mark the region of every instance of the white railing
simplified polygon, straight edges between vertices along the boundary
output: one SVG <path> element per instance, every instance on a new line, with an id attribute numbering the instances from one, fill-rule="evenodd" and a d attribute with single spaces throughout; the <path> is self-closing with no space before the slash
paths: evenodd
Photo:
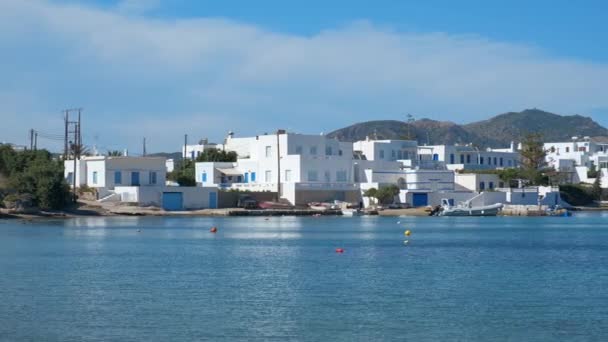
<path id="1" fill-rule="evenodd" d="M 225 186 L 221 186 L 222 188 L 235 189 L 253 191 L 277 191 L 277 184 L 275 183 L 235 183 Z"/>
<path id="2" fill-rule="evenodd" d="M 334 190 L 354 190 L 359 189 L 359 183 L 305 183 L 299 182 L 301 183 L 295 183 L 296 189 L 303 190 L 317 190 L 321 189 Z"/>

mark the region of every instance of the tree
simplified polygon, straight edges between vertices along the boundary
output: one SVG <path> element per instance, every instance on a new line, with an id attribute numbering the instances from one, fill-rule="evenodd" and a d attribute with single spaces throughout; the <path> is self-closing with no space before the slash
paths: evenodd
<path id="1" fill-rule="evenodd" d="M 116 150 L 108 150 L 107 155 L 108 156 L 121 156 L 124 154 L 120 151 Z"/>
<path id="2" fill-rule="evenodd" d="M 546 158 L 546 152 L 544 149 L 541 134 L 533 133 L 527 135 L 522 143 L 521 156 L 521 172 L 522 178 L 526 179 L 533 185 L 544 185 L 548 184 L 549 180 L 547 176 L 542 173 L 546 165 L 545 156 Z"/>
<path id="3" fill-rule="evenodd" d="M 376 199 L 377 194 L 378 190 L 375 188 L 369 188 L 371 189 L 367 189 L 363 194 L 364 197 L 367 197 L 371 199 Z"/>
<path id="4" fill-rule="evenodd" d="M 376 192 L 375 196 L 378 200 L 379 203 L 384 204 L 392 203 L 394 201 L 394 197 L 398 195 L 400 192 L 399 186 L 394 185 L 384 187 L 380 187 Z"/>
<path id="5" fill-rule="evenodd" d="M 51 155 L 47 150 L 30 151 L 32 150 L 18 152 L 13 150 L 10 146 L 0 146 L 0 174 L 6 179 L 3 183 L 3 193 L 18 196 L 30 196 L 33 204 L 43 209 L 62 209 L 69 201 L 69 188 L 63 176 L 64 171 L 62 162 L 53 160 Z"/>
<path id="6" fill-rule="evenodd" d="M 237 153 L 233 151 L 227 151 L 216 149 L 207 149 L 196 158 L 196 162 L 236 162 L 237 158 Z"/>
<path id="7" fill-rule="evenodd" d="M 599 173 L 594 163 L 591 163 L 591 165 L 587 173 L 587 177 L 590 178 L 597 178 Z"/>
<path id="8" fill-rule="evenodd" d="M 601 179 L 599 175 L 597 175 L 594 182 L 592 186 L 591 193 L 592 197 L 596 200 L 600 201 L 602 198 L 602 194 Z"/>
<path id="9" fill-rule="evenodd" d="M 195 163 L 190 160 L 184 160 L 176 166 L 173 172 L 168 173 L 167 177 L 169 180 L 177 182 L 181 186 L 196 186 L 195 173 Z"/>

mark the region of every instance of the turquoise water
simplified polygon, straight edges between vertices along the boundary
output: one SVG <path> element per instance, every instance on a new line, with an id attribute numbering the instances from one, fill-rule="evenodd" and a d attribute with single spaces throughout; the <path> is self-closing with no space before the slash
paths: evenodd
<path id="1" fill-rule="evenodd" d="M 231 341 L 247 340 L 304 341 L 459 340 L 502 341 L 608 340 L 608 227 L 606 214 L 579 214 L 570 218 L 378 218 L 328 218 L 95 218 L 27 223 L 0 219 L 0 341 L 190 341 L 194 340 Z M 403 244 L 405 228 L 412 230 L 408 246 Z M 218 234 L 209 233 L 210 226 L 218 226 Z M 334 251 L 339 247 L 346 249 L 342 255 Z"/>

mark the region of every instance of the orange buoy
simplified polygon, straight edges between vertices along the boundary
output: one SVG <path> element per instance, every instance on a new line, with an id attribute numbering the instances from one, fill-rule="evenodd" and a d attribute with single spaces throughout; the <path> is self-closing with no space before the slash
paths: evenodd
<path id="1" fill-rule="evenodd" d="M 210 231 L 212 233 L 216 233 L 217 232 L 217 228 L 215 226 L 211 228 Z"/>
<path id="2" fill-rule="evenodd" d="M 336 253 L 344 253 L 344 249 L 342 248 L 336 248 Z"/>

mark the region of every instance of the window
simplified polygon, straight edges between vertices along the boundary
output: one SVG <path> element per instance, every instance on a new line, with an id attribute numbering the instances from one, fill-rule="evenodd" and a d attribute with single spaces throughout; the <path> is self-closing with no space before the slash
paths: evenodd
<path id="1" fill-rule="evenodd" d="M 485 164 L 484 163 L 484 157 L 480 156 L 479 163 L 481 165 Z"/>
<path id="2" fill-rule="evenodd" d="M 455 162 L 455 156 L 454 154 L 450 154 L 450 164 L 454 164 Z"/>
<path id="3" fill-rule="evenodd" d="M 285 174 L 284 179 L 285 177 L 284 181 L 287 182 L 291 182 L 291 175 L 292 171 L 290 170 L 285 170 Z"/>
<path id="4" fill-rule="evenodd" d="M 251 175 L 250 176 L 251 182 L 255 182 L 256 180 L 256 174 L 255 172 L 251 172 Z"/>
<path id="5" fill-rule="evenodd" d="M 495 157 L 493 158 L 494 162 L 494 165 L 497 165 L 497 157 Z"/>
<path id="6" fill-rule="evenodd" d="M 471 162 L 471 155 L 469 154 L 466 155 L 466 160 L 467 164 L 470 164 Z"/>
<path id="7" fill-rule="evenodd" d="M 484 190 L 485 188 L 485 182 L 480 182 L 479 188 L 481 189 L 479 190 Z"/>
<path id="8" fill-rule="evenodd" d="M 265 149 L 265 157 L 269 158 L 270 156 L 271 158 L 271 146 L 266 146 Z"/>
<path id="9" fill-rule="evenodd" d="M 391 152 L 391 157 L 394 159 L 397 157 L 396 152 L 397 151 L 393 150 Z"/>
<path id="10" fill-rule="evenodd" d="M 150 180 L 150 184 L 157 184 L 157 173 L 155 172 L 150 172 L 149 176 Z"/>
<path id="11" fill-rule="evenodd" d="M 580 147 L 579 150 L 581 152 L 586 152 L 586 147 Z"/>
<path id="12" fill-rule="evenodd" d="M 98 173 L 97 171 L 93 171 L 92 176 L 92 182 L 93 184 L 97 184 L 98 180 Z"/>
<path id="13" fill-rule="evenodd" d="M 74 177 L 73 172 L 69 172 L 66 178 L 66 182 L 67 180 L 68 184 L 73 185 L 74 183 L 73 179 Z"/>
<path id="14" fill-rule="evenodd" d="M 504 188 L 504 182 L 499 182 L 499 186 L 500 188 Z"/>
<path id="15" fill-rule="evenodd" d="M 512 165 L 512 160 L 508 160 L 508 166 L 511 167 Z"/>
<path id="16" fill-rule="evenodd" d="M 119 171 L 115 171 L 114 174 L 114 183 L 119 185 L 122 184 L 122 173 Z"/>
<path id="17" fill-rule="evenodd" d="M 272 174 L 271 170 L 266 170 L 265 173 L 265 182 L 269 183 L 269 181 L 270 183 L 272 178 Z"/>
<path id="18" fill-rule="evenodd" d="M 384 159 L 385 155 L 384 150 L 380 150 L 379 153 L 379 157 L 380 159 Z"/>
<path id="19" fill-rule="evenodd" d="M 207 176 L 206 172 L 203 172 L 201 177 L 201 181 L 204 183 L 207 182 Z"/>
<path id="20" fill-rule="evenodd" d="M 326 146 L 325 151 L 325 155 L 329 156 L 332 155 L 332 147 L 330 146 Z"/>
<path id="21" fill-rule="evenodd" d="M 317 155 L 317 146 L 311 146 L 310 149 L 310 154 L 313 155 Z"/>
<path id="22" fill-rule="evenodd" d="M 439 159 L 439 155 L 437 154 L 433 154 L 433 161 L 438 161 Z M 471 156 L 466 156 L 469 157 Z"/>
<path id="23" fill-rule="evenodd" d="M 403 158 L 404 154 L 403 151 L 399 150 L 398 153 L 398 159 L 401 160 L 405 158 Z"/>
<path id="24" fill-rule="evenodd" d="M 502 167 L 504 163 L 503 158 L 504 157 L 500 157 L 499 161 L 499 165 Z"/>
<path id="25" fill-rule="evenodd" d="M 324 173 L 324 179 L 326 183 L 332 182 L 331 181 L 331 176 L 330 171 L 326 170 Z"/>
<path id="26" fill-rule="evenodd" d="M 242 182 L 242 176 L 237 176 L 237 182 L 240 183 Z"/>
<path id="27" fill-rule="evenodd" d="M 343 155 L 343 151 L 341 149 L 338 151 L 338 155 L 341 156 Z"/>
<path id="28" fill-rule="evenodd" d="M 308 181 L 318 181 L 318 174 L 316 170 L 309 170 L 308 173 Z"/>
<path id="29" fill-rule="evenodd" d="M 460 156 L 460 164 L 464 164 L 465 162 L 465 157 L 462 153 Z"/>
<path id="30" fill-rule="evenodd" d="M 337 171 L 336 174 L 336 181 L 339 182 L 346 182 L 347 180 L 347 175 L 346 171 L 342 171 Z"/>
<path id="31" fill-rule="evenodd" d="M 489 189 L 494 189 L 494 183 L 493 182 L 489 182 Z"/>
<path id="32" fill-rule="evenodd" d="M 301 155 L 303 153 L 303 149 L 301 145 L 297 146 L 296 145 L 295 153 Z"/>
<path id="33" fill-rule="evenodd" d="M 568 147 L 565 148 L 567 154 L 568 153 L 570 152 L 570 148 Z"/>

